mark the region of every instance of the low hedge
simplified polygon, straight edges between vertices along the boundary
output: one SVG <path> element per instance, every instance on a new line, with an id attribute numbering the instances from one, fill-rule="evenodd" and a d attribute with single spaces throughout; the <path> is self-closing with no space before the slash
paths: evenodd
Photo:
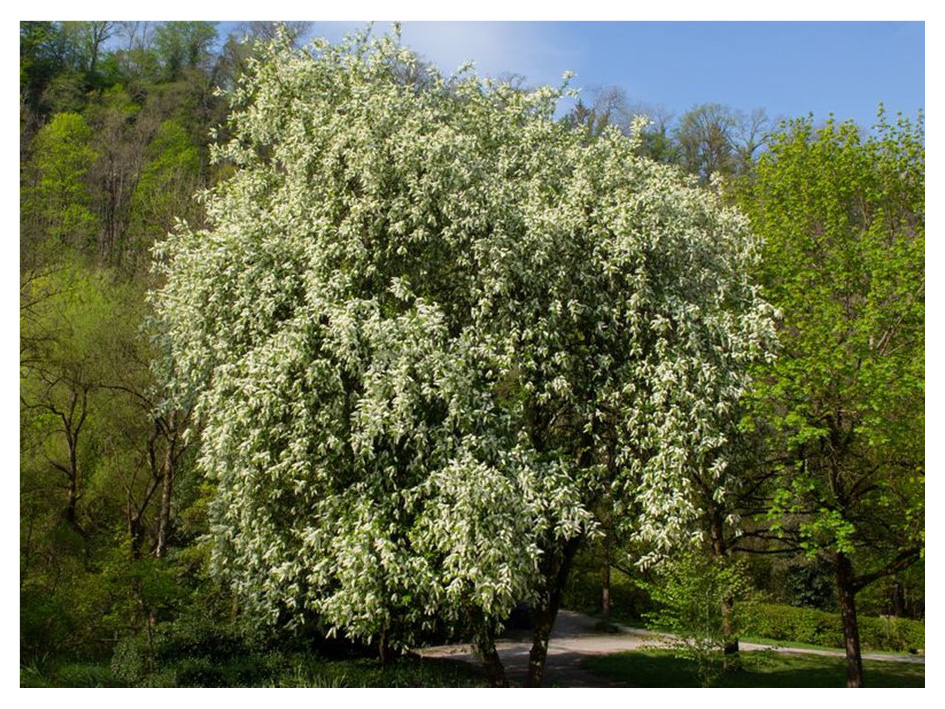
<path id="1" fill-rule="evenodd" d="M 778 640 L 831 647 L 843 647 L 843 629 L 840 614 L 783 605 L 759 604 L 744 634 Z M 886 616 L 882 617 L 858 617 L 861 647 L 865 650 L 880 650 L 904 652 L 916 652 L 925 647 L 925 628 L 923 622 Z"/>

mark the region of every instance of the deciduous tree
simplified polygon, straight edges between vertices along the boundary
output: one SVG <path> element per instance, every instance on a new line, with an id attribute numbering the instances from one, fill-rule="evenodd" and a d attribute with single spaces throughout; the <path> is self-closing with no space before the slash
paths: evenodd
<path id="1" fill-rule="evenodd" d="M 772 333 L 769 314 L 747 277 L 758 251 L 743 219 L 672 169 L 637 156 L 638 142 L 612 128 L 587 145 L 583 134 L 553 119 L 558 90 L 521 91 L 464 74 L 448 79 L 427 68 L 423 84 L 402 80 L 419 60 L 390 37 L 369 42 L 361 36 L 339 47 L 317 41 L 309 54 L 277 41 L 256 61 L 233 93 L 228 141 L 216 147 L 216 159 L 234 164 L 235 174 L 205 195 L 207 228 L 180 227 L 160 248 L 165 286 L 154 294 L 173 362 L 172 390 L 194 397 L 202 431 L 200 467 L 218 487 L 212 514 L 217 543 L 214 562 L 253 613 L 276 622 L 319 621 L 352 637 L 380 639 L 380 652 L 417 641 L 420 630 L 441 622 L 473 634 L 495 684 L 506 682 L 493 642 L 502 621 L 520 600 L 532 602 L 536 624 L 528 682 L 540 685 L 548 639 L 575 551 L 596 528 L 590 509 L 603 494 L 612 499 L 653 556 L 684 537 L 695 511 L 684 489 L 691 469 L 725 464 L 727 413 L 747 388 L 747 365 L 764 355 Z"/>
<path id="2" fill-rule="evenodd" d="M 924 132 L 921 115 L 916 123 L 900 117 L 893 126 L 882 113 L 873 133 L 865 135 L 852 124 L 830 121 L 817 130 L 809 118 L 789 123 L 760 160 L 755 181 L 741 195 L 741 203 L 766 244 L 761 276 L 767 298 L 781 309 L 780 335 L 784 349 L 776 365 L 765 370 L 756 393 L 771 425 L 779 432 L 785 464 L 774 499 L 774 518 L 779 532 L 811 554 L 826 557 L 833 564 L 846 641 L 848 687 L 863 684 L 854 596 L 863 586 L 920 560 L 924 546 Z"/>
<path id="3" fill-rule="evenodd" d="M 98 221 L 93 209 L 93 198 L 87 177 L 97 157 L 91 146 L 91 131 L 83 116 L 72 113 L 58 114 L 37 133 L 32 146 L 32 159 L 27 167 L 24 187 L 21 189 L 24 238 L 33 242 L 53 238 L 59 245 L 82 249 L 93 243 L 97 231 Z"/>

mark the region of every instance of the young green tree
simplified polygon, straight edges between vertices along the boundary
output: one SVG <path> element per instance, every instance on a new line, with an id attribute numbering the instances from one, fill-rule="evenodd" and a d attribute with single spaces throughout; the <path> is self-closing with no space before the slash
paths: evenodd
<path id="1" fill-rule="evenodd" d="M 85 112 L 92 129 L 93 146 L 98 158 L 88 176 L 94 189 L 96 210 L 99 216 L 100 228 L 97 234 L 95 256 L 101 265 L 118 266 L 129 256 L 128 249 L 131 202 L 145 159 L 146 146 L 157 131 L 156 121 L 121 88 L 106 90 Z"/>
<path id="2" fill-rule="evenodd" d="M 765 242 L 765 257 L 760 273 L 767 298 L 781 310 L 780 337 L 784 349 L 776 365 L 764 370 L 756 394 L 772 426 L 780 432 L 781 451 L 788 463 L 780 474 L 773 510 L 779 532 L 813 554 L 825 555 L 833 564 L 846 641 L 848 687 L 863 684 L 854 596 L 866 585 L 920 560 L 924 546 L 924 133 L 921 115 L 916 124 L 900 117 L 893 126 L 881 112 L 879 125 L 866 137 L 851 123 L 828 122 L 817 130 L 810 119 L 790 122 L 759 162 L 756 180 L 743 186 L 740 202 Z"/>
<path id="3" fill-rule="evenodd" d="M 657 604 L 657 609 L 647 615 L 648 624 L 655 630 L 671 633 L 667 641 L 678 655 L 694 662 L 703 686 L 711 686 L 727 671 L 731 670 L 730 657 L 726 651 L 732 634 L 749 625 L 753 609 L 755 595 L 744 567 L 721 556 L 706 555 L 700 548 L 682 551 L 658 567 L 652 581 L 640 583 Z"/>
<path id="4" fill-rule="evenodd" d="M 97 83 L 99 66 L 102 56 L 102 51 L 105 44 L 116 32 L 116 23 L 111 21 L 68 21 L 62 23 L 64 32 L 69 36 L 71 45 L 75 47 L 77 68 L 85 74 L 87 84 L 94 87 Z"/>
<path id="5" fill-rule="evenodd" d="M 695 512 L 684 490 L 690 469 L 724 465 L 727 415 L 748 385 L 747 367 L 766 353 L 772 331 L 769 313 L 747 276 L 758 251 L 743 218 L 672 169 L 637 156 L 637 142 L 611 128 L 594 141 L 553 119 L 557 90 L 524 91 L 464 75 L 446 79 L 427 67 L 417 82 L 418 59 L 393 38 L 354 38 L 338 48 L 318 41 L 307 54 L 279 40 L 253 61 L 233 93 L 228 141 L 215 148 L 215 160 L 234 164 L 234 175 L 203 196 L 209 222 L 205 230 L 182 225 L 159 249 L 166 285 L 153 295 L 170 353 L 170 391 L 194 398 L 202 433 L 199 466 L 218 488 L 212 512 L 217 541 L 215 564 L 253 613 L 276 622 L 318 621 L 353 638 L 380 638 L 381 652 L 418 641 L 420 630 L 440 622 L 472 634 L 495 684 L 507 682 L 494 645 L 495 634 L 518 600 L 531 601 L 536 619 L 528 683 L 540 686 L 549 636 L 576 550 L 597 529 L 590 510 L 603 495 L 619 502 L 618 512 L 655 556 L 683 537 Z"/>
<path id="6" fill-rule="evenodd" d="M 32 143 L 32 157 L 26 168 L 25 183 L 21 191 L 24 239 L 33 242 L 53 239 L 57 244 L 80 249 L 86 248 L 94 241 L 99 222 L 93 208 L 93 199 L 87 177 L 97 157 L 91 146 L 91 131 L 83 116 L 72 113 L 62 113 L 57 115 L 39 131 Z"/>

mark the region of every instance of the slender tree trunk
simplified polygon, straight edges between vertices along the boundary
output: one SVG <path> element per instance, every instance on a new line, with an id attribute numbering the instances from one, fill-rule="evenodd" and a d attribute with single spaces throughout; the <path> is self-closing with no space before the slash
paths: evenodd
<path id="1" fill-rule="evenodd" d="M 161 559 L 164 555 L 167 535 L 170 523 L 171 509 L 171 502 L 175 473 L 176 433 L 174 412 L 168 415 L 166 423 L 166 445 L 162 469 L 162 490 L 157 539 L 155 549 L 155 556 Z"/>
<path id="2" fill-rule="evenodd" d="M 723 666 L 726 671 L 740 668 L 739 640 L 734 630 L 732 619 L 734 612 L 734 599 L 729 596 L 722 599 L 721 605 L 722 621 L 722 628 L 724 641 L 723 654 Z"/>
<path id="3" fill-rule="evenodd" d="M 855 588 L 852 564 L 848 556 L 838 551 L 835 562 L 838 597 L 843 628 L 846 658 L 846 687 L 863 687 L 864 683 L 861 652 L 855 603 Z"/>
<path id="4" fill-rule="evenodd" d="M 69 447 L 69 482 L 67 502 L 64 513 L 64 517 L 67 523 L 75 530 L 81 532 L 77 518 L 77 508 L 79 496 L 79 489 L 77 457 L 74 443 L 71 439 L 68 441 Z"/>
<path id="5" fill-rule="evenodd" d="M 545 557 L 545 591 L 541 595 L 540 604 L 533 611 L 533 643 L 530 651 L 527 683 L 527 687 L 541 687 L 545 665 L 550 635 L 563 597 L 565 587 L 574 557 L 580 544 L 580 539 L 572 539 L 565 544 L 558 554 L 550 554 Z"/>
<path id="6" fill-rule="evenodd" d="M 80 494 L 80 470 L 78 460 L 78 454 L 79 436 L 88 412 L 88 389 L 83 389 L 80 397 L 79 393 L 73 391 L 68 414 L 58 413 L 64 425 L 64 432 L 68 448 L 68 468 L 58 466 L 67 473 L 69 483 L 67 504 L 64 513 L 65 520 L 78 534 L 83 534 L 83 530 L 79 524 L 77 511 Z M 79 409 L 78 422 L 75 421 L 75 413 L 77 405 Z"/>
<path id="7" fill-rule="evenodd" d="M 724 640 L 723 653 L 723 665 L 726 670 L 738 668 L 740 664 L 739 651 L 739 640 L 735 631 L 733 620 L 734 610 L 734 597 L 727 596 L 721 600 L 722 631 Z M 719 562 L 723 562 L 728 555 L 728 551 L 725 541 L 722 513 L 718 510 L 713 513 L 711 520 L 711 529 L 712 553 Z"/>
<path id="8" fill-rule="evenodd" d="M 602 617 L 603 622 L 608 628 L 610 624 L 611 608 L 611 603 L 610 588 L 611 584 L 610 545 L 609 538 L 605 537 L 603 545 L 604 550 L 603 559 L 601 567 L 601 595 Z"/>

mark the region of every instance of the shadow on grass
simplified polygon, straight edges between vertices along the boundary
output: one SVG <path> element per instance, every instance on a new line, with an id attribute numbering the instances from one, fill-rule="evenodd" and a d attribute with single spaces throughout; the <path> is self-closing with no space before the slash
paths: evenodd
<path id="1" fill-rule="evenodd" d="M 842 658 L 815 657 L 769 652 L 742 653 L 743 669 L 722 676 L 715 686 L 726 688 L 835 688 L 845 686 L 845 666 Z M 700 687 L 700 681 L 693 662 L 675 657 L 669 651 L 640 651 L 607 656 L 586 658 L 582 664 L 583 669 L 613 681 L 626 682 L 629 686 L 651 688 Z M 863 661 L 866 687 L 925 687 L 925 665 L 889 662 Z"/>

